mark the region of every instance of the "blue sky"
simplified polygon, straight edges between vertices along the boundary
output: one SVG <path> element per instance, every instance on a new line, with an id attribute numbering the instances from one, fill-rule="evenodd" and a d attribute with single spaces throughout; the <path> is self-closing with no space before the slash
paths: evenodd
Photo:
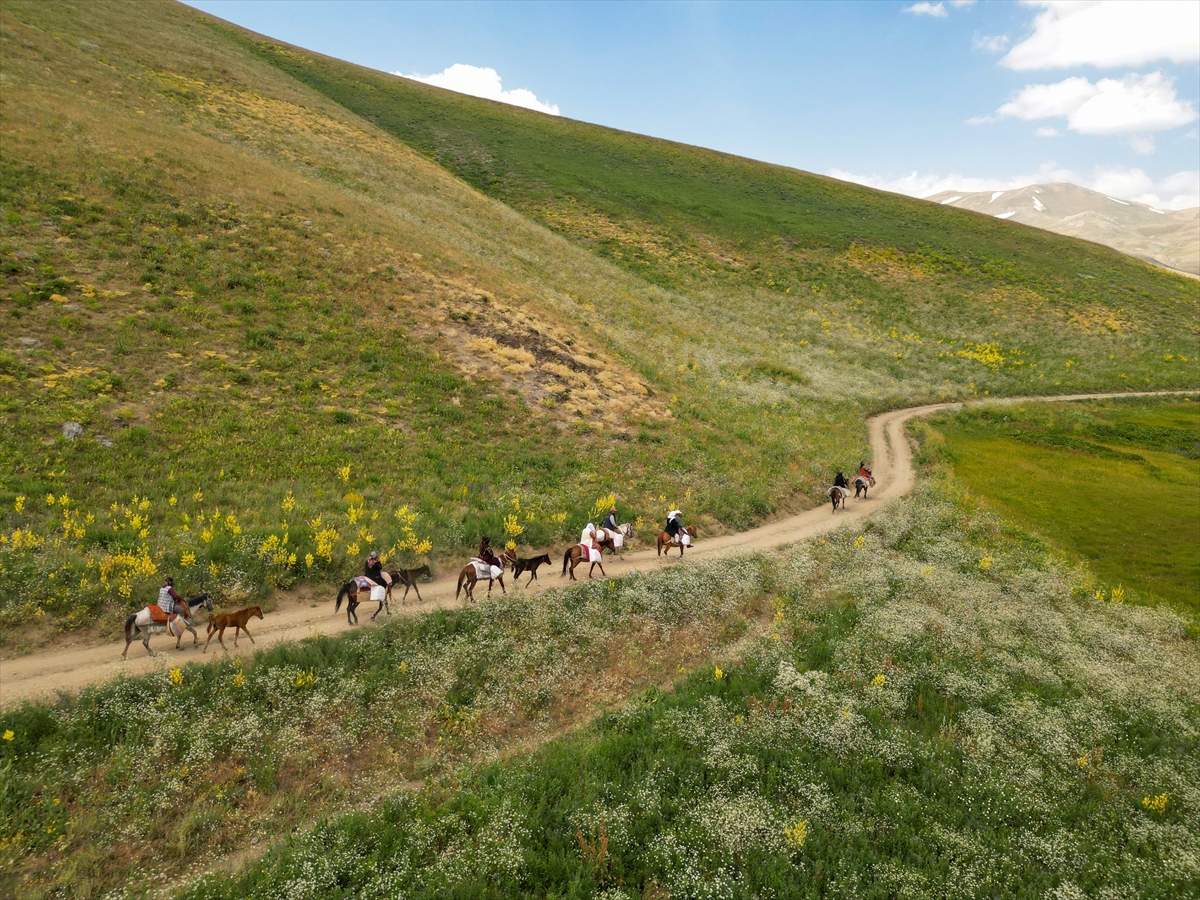
<path id="1" fill-rule="evenodd" d="M 364 2 L 360 0 L 189 0 L 190 5 L 274 38 L 380 70 L 421 76 L 480 95 L 520 91 L 508 99 L 578 119 L 703 146 L 923 196 L 942 189 L 985 190 L 1053 180 L 1072 181 L 1120 197 L 1176 208 L 1200 204 L 1200 64 L 1200 2 L 1080 3 L 903 2 L 847 3 L 586 3 Z"/>

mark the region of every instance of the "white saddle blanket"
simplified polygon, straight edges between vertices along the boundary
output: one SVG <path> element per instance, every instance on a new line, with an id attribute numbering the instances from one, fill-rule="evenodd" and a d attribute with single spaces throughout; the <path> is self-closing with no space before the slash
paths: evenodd
<path id="1" fill-rule="evenodd" d="M 600 550 L 594 548 L 588 544 L 580 543 L 579 546 L 585 556 L 586 561 L 590 563 L 602 563 L 602 555 Z"/>
<path id="2" fill-rule="evenodd" d="M 619 549 L 623 547 L 624 535 L 618 531 L 615 531 L 611 529 L 602 529 L 605 534 L 611 539 L 616 549 Z"/>
<path id="3" fill-rule="evenodd" d="M 691 536 L 685 532 L 682 532 L 676 536 L 673 542 L 676 545 L 691 546 Z"/>
<path id="4" fill-rule="evenodd" d="M 473 558 L 469 561 L 474 565 L 476 572 L 476 579 L 483 580 L 498 579 L 502 574 L 502 568 L 495 566 L 491 566 L 477 558 Z"/>

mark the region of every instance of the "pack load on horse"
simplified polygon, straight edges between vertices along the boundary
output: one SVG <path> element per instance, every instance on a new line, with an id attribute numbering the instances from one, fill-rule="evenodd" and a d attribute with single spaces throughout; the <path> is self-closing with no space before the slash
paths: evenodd
<path id="1" fill-rule="evenodd" d="M 874 487 L 876 483 L 870 468 L 860 461 L 860 465 L 854 480 L 855 490 L 855 499 L 859 498 L 860 494 L 863 498 L 867 498 L 867 492 L 870 487 Z"/>
<path id="2" fill-rule="evenodd" d="M 502 593 L 506 593 L 503 578 L 504 560 L 496 555 L 491 548 L 490 537 L 483 536 L 477 557 L 473 557 L 460 573 L 457 584 L 455 598 L 457 602 L 459 594 L 465 587 L 467 601 L 474 602 L 473 591 L 477 581 L 488 580 L 488 595 L 490 596 L 493 581 L 498 581 L 502 589 Z"/>
<path id="3" fill-rule="evenodd" d="M 182 635 L 185 630 L 193 633 L 194 647 L 198 646 L 198 634 L 191 623 L 194 608 L 201 606 L 211 613 L 213 609 L 212 599 L 205 591 L 186 601 L 174 591 L 172 578 L 167 577 L 160 591 L 157 604 L 144 607 L 141 611 L 128 615 L 124 628 L 127 641 L 121 658 L 126 658 L 128 649 L 135 637 L 141 636 L 144 647 L 151 656 L 157 655 L 149 647 L 149 637 L 154 634 L 168 633 L 177 637 L 176 649 L 180 649 Z"/>
<path id="4" fill-rule="evenodd" d="M 695 526 L 683 526 L 681 510 L 672 510 L 668 515 L 665 529 L 660 534 L 657 540 L 657 550 L 660 557 L 664 552 L 669 553 L 670 547 L 679 547 L 681 558 L 685 548 L 691 545 L 696 534 Z"/>
<path id="5" fill-rule="evenodd" d="M 842 471 L 838 470 L 833 486 L 830 488 L 827 495 L 831 501 L 833 512 L 837 511 L 839 505 L 844 508 L 845 503 L 849 496 L 849 490 L 848 483 Z"/>

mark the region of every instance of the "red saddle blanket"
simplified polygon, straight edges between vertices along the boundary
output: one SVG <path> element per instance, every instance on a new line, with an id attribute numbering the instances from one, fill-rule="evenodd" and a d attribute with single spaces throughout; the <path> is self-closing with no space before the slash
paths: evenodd
<path id="1" fill-rule="evenodd" d="M 152 605 L 148 607 L 152 622 L 160 624 L 166 624 L 168 621 L 168 616 L 158 605 Z"/>

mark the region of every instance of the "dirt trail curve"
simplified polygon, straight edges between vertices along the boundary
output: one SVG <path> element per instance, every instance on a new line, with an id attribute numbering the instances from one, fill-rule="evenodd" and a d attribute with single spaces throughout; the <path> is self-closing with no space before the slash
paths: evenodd
<path id="1" fill-rule="evenodd" d="M 1177 394 L 1194 394 L 1200 391 L 1162 391 L 1003 398 L 957 403 L 941 403 L 892 411 L 871 418 L 868 422 L 876 485 L 867 501 L 851 501 L 844 511 L 833 514 L 827 504 L 741 533 L 700 540 L 686 559 L 707 558 L 758 551 L 800 541 L 870 515 L 885 501 L 909 494 L 915 483 L 911 449 L 903 430 L 908 419 L 969 405 L 1085 400 Z M 215 658 L 221 649 L 204 656 L 186 641 L 178 652 L 164 634 L 151 639 L 158 657 L 147 657 L 138 641 L 131 645 L 127 662 L 120 659 L 124 638 L 96 646 L 48 650 L 10 659 L 0 658 L 0 708 L 11 707 L 26 699 L 47 699 L 59 691 L 71 692 L 122 673 L 136 674 L 182 663 Z M 299 598 L 282 595 L 277 608 L 262 621 L 252 620 L 257 645 L 242 638 L 237 651 L 233 651 L 230 632 L 225 635 L 231 651 L 248 655 L 257 649 L 318 634 L 337 634 L 349 629 L 344 614 L 333 614 L 332 593 L 320 595 L 316 604 L 311 593 Z M 455 606 L 455 573 L 420 586 L 424 603 L 394 604 L 394 614 L 409 615 Z M 605 564 L 610 578 L 635 570 L 648 571 L 664 565 L 679 565 L 677 555 L 669 562 L 656 558 L 654 550 L 639 550 Z M 530 590 L 535 592 L 565 584 L 558 576 L 562 560 L 556 560 Z M 364 604 L 358 608 L 362 627 L 370 627 L 370 612 L 375 604 Z"/>

